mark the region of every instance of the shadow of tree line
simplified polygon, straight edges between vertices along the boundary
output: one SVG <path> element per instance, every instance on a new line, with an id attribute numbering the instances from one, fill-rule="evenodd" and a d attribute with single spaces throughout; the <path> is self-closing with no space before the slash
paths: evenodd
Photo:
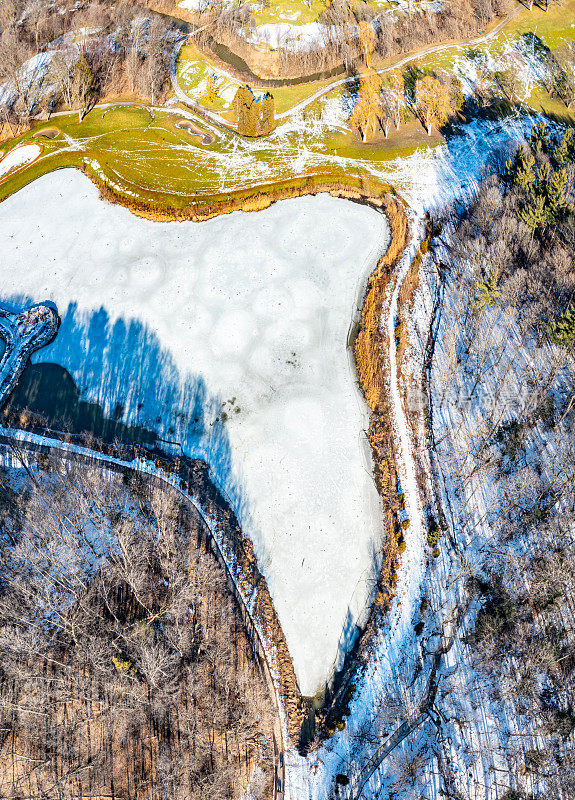
<path id="1" fill-rule="evenodd" d="M 169 350 L 162 347 L 156 333 L 137 319 L 111 319 L 105 308 L 89 313 L 80 312 L 76 303 L 70 303 L 61 315 L 60 329 L 54 341 L 33 355 L 5 407 L 8 414 L 30 413 L 44 418 L 48 427 L 76 434 L 89 433 L 109 443 L 116 440 L 124 444 L 145 444 L 173 451 L 170 442 L 180 444 L 187 457 L 204 459 L 209 465 L 213 477 L 241 517 L 244 500 L 241 490 L 232 474 L 231 450 L 222 409 L 225 399 L 210 393 L 202 376 L 179 371 Z M 24 308 L 34 303 L 29 297 L 9 298 L 10 302 Z"/>

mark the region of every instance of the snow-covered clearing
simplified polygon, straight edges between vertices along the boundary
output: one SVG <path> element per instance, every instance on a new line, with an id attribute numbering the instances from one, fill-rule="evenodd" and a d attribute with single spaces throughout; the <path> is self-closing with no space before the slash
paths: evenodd
<path id="1" fill-rule="evenodd" d="M 15 148 L 8 152 L 0 161 L 0 181 L 6 177 L 15 170 L 31 163 L 41 155 L 42 151 L 42 147 L 37 144 L 26 144 Z"/>
<path id="2" fill-rule="evenodd" d="M 40 179 L 4 202 L 0 208 L 0 229 L 4 243 L 3 297 L 55 300 L 63 319 L 60 334 L 34 361 L 57 362 L 70 371 L 84 399 L 100 403 L 111 416 L 119 406 L 124 421 L 154 429 L 166 439 L 181 441 L 187 453 L 204 457 L 235 508 L 243 528 L 253 540 L 292 654 L 302 692 L 311 695 L 327 680 L 371 593 L 375 557 L 380 543 L 380 512 L 364 432 L 366 417 L 346 339 L 367 276 L 389 240 L 386 218 L 372 210 L 327 196 L 284 201 L 256 214 L 237 213 L 204 223 L 154 223 L 134 217 L 126 210 L 100 201 L 96 188 L 77 172 L 60 171 Z"/>
<path id="3" fill-rule="evenodd" d="M 250 33 L 247 40 L 254 44 L 264 44 L 273 49 L 285 48 L 294 51 L 307 49 L 322 42 L 326 31 L 324 26 L 317 22 L 312 22 L 301 25 L 294 25 L 288 22 L 258 24 Z"/>

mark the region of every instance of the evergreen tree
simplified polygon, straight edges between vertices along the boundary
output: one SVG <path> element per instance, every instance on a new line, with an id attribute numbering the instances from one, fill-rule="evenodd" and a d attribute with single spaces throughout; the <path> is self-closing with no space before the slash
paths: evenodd
<path id="1" fill-rule="evenodd" d="M 568 212 L 572 211 L 572 206 L 568 203 L 566 198 L 567 180 L 567 172 L 565 168 L 555 170 L 547 184 L 547 197 L 548 219 L 549 223 L 556 223 L 562 220 Z"/>
<path id="2" fill-rule="evenodd" d="M 260 111 L 260 105 L 254 95 L 252 93 L 251 101 L 247 113 L 247 127 L 244 133 L 248 136 L 257 138 L 258 134 Z"/>
<path id="3" fill-rule="evenodd" d="M 217 77 L 214 73 L 210 73 L 207 78 L 206 95 L 209 104 L 213 104 L 216 100 L 218 96 Z"/>
<path id="4" fill-rule="evenodd" d="M 562 346 L 568 346 L 572 344 L 575 339 L 575 309 L 570 305 L 566 310 L 560 319 L 551 326 L 549 332 L 551 341 L 555 344 Z"/>
<path id="5" fill-rule="evenodd" d="M 492 268 L 484 282 L 479 283 L 478 292 L 475 298 L 475 309 L 478 314 L 483 313 L 487 307 L 495 304 L 501 292 L 498 286 L 498 271 Z"/>
<path id="6" fill-rule="evenodd" d="M 556 165 L 560 167 L 575 161 L 575 139 L 572 128 L 567 128 L 554 149 L 553 154 L 553 159 Z"/>
<path id="7" fill-rule="evenodd" d="M 505 170 L 504 179 L 513 185 L 517 186 L 527 193 L 531 192 L 534 188 L 536 176 L 535 173 L 535 160 L 533 156 L 524 146 L 520 146 L 516 151 L 514 157 L 508 159 Z"/>
<path id="8" fill-rule="evenodd" d="M 520 217 L 532 231 L 545 227 L 548 221 L 547 210 L 545 204 L 545 197 L 542 195 L 537 195 L 532 202 L 526 205 L 520 212 Z"/>
<path id="9" fill-rule="evenodd" d="M 266 135 L 273 129 L 275 122 L 273 95 L 268 92 L 261 97 L 256 98 L 253 92 L 249 86 L 238 87 L 234 100 L 238 128 L 238 133 L 247 136 L 254 137 Z"/>
<path id="10" fill-rule="evenodd" d="M 236 114 L 238 129 L 238 133 L 245 135 L 254 135 L 249 133 L 250 119 L 250 110 L 253 103 L 253 93 L 248 86 L 240 86 L 237 90 L 234 99 L 234 106 Z"/>
<path id="11" fill-rule="evenodd" d="M 548 153 L 552 149 L 551 144 L 551 139 L 549 126 L 546 120 L 542 119 L 531 130 L 529 137 L 529 142 L 534 152 L 537 153 L 541 152 Z"/>
<path id="12" fill-rule="evenodd" d="M 275 105 L 273 95 L 268 92 L 262 97 L 261 122 L 260 131 L 261 135 L 265 135 L 269 133 L 273 130 L 275 123 Z"/>

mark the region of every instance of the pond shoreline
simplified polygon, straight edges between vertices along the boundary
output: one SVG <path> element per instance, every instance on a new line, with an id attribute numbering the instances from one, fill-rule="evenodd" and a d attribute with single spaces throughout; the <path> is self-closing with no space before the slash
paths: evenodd
<path id="1" fill-rule="evenodd" d="M 398 557 L 393 550 L 395 520 L 390 503 L 390 483 L 382 480 L 381 475 L 395 478 L 395 464 L 393 450 L 389 445 L 391 426 L 388 410 L 382 399 L 382 388 L 385 384 L 386 352 L 380 329 L 382 310 L 393 276 L 394 267 L 402 253 L 405 245 L 407 226 L 404 204 L 392 187 L 374 179 L 350 178 L 345 181 L 334 175 L 317 175 L 303 176 L 279 183 L 258 185 L 229 194 L 197 198 L 186 208 L 153 207 L 141 201 L 126 198 L 105 186 L 87 170 L 85 173 L 99 189 L 103 198 L 125 207 L 137 216 L 156 221 L 202 221 L 239 210 L 250 211 L 261 210 L 280 200 L 324 193 L 369 206 L 386 216 L 390 229 L 390 243 L 363 285 L 363 299 L 360 316 L 348 340 L 348 348 L 353 351 L 358 384 L 367 404 L 370 419 L 368 437 L 372 458 L 372 472 L 383 507 L 382 515 L 386 539 L 384 547 L 384 567 L 379 576 L 374 596 L 366 607 L 366 622 L 359 631 L 356 644 L 346 660 L 344 672 L 331 679 L 323 707 L 316 713 L 322 724 L 333 717 L 334 707 L 342 693 L 337 689 L 350 683 L 346 678 L 358 664 L 365 661 L 367 648 L 372 635 L 379 627 L 382 611 L 386 610 L 394 589 L 389 564 Z M 283 678 L 291 687 L 284 686 L 288 726 L 294 746 L 307 744 L 299 737 L 305 713 L 303 706 L 306 700 L 300 694 L 283 633 L 271 602 L 267 585 L 260 575 L 260 588 L 266 596 L 272 639 L 284 657 Z M 382 428 L 389 434 L 382 438 Z"/>

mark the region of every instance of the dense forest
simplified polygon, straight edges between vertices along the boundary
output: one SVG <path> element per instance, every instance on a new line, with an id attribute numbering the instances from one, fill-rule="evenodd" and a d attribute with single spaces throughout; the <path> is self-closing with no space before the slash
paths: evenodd
<path id="1" fill-rule="evenodd" d="M 3 516 L 0 535 L 0 795 L 7 800 L 28 797 L 56 798 L 107 797 L 236 799 L 250 781 L 253 798 L 269 797 L 273 770 L 272 712 L 267 686 L 252 652 L 235 602 L 228 592 L 220 566 L 202 544 L 198 517 L 175 496 L 128 475 L 123 478 L 50 460 L 45 454 L 30 460 L 20 452 L 15 468 L 3 469 L 0 495 Z"/>
<path id="2" fill-rule="evenodd" d="M 440 330 L 435 346 L 435 371 L 431 397 L 438 468 L 447 491 L 444 507 L 454 534 L 452 544 L 464 568 L 465 598 L 460 599 L 461 608 L 476 608 L 464 637 L 466 662 L 482 679 L 466 697 L 454 694 L 453 702 L 463 726 L 466 716 L 465 703 L 486 705 L 509 737 L 504 746 L 513 782 L 520 776 L 546 781 L 560 797 L 571 797 L 575 791 L 575 763 L 570 743 L 575 727 L 575 536 L 575 451 L 573 433 L 575 426 L 575 273 L 575 136 L 572 128 L 551 127 L 543 121 L 533 127 L 525 142 L 510 152 L 496 154 L 475 194 L 443 220 L 445 228 L 435 254 L 443 295 Z"/>

